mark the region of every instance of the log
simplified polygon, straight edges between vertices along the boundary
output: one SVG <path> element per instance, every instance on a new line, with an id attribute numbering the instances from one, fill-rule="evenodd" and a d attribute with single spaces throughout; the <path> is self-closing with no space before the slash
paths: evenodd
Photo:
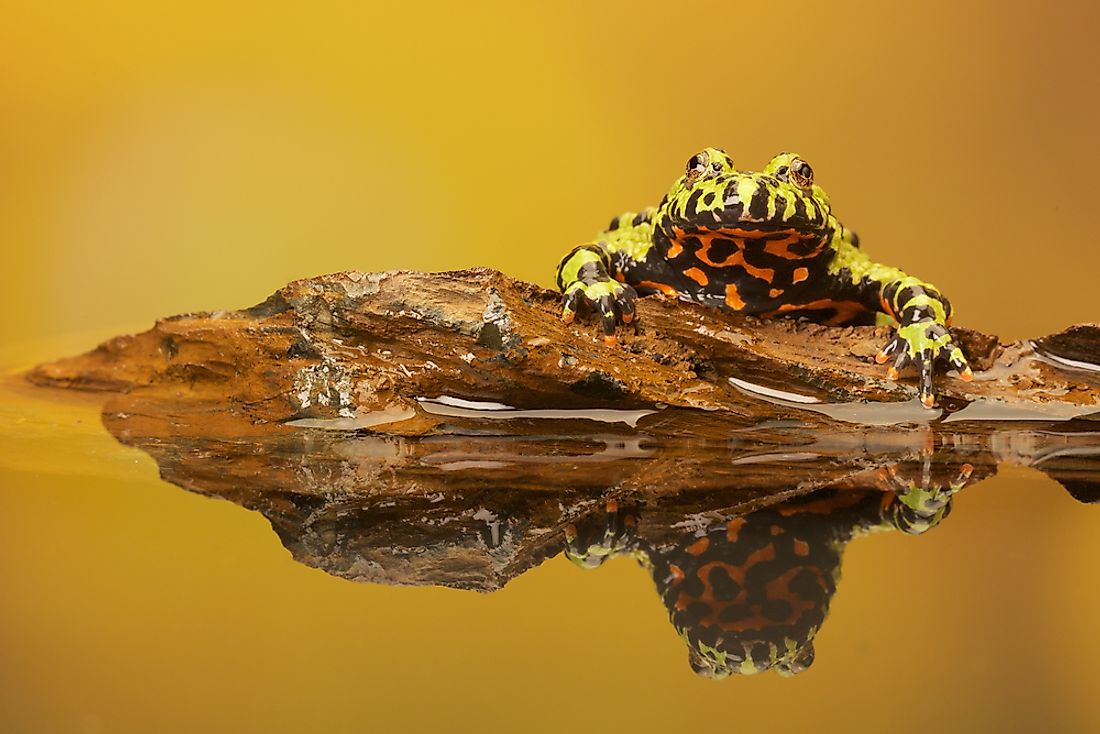
<path id="1" fill-rule="evenodd" d="M 997 338 L 960 327 L 952 330 L 976 373 L 972 384 L 938 374 L 939 410 L 917 410 L 914 374 L 893 383 L 871 357 L 889 337 L 889 327 L 828 327 L 801 321 L 755 319 L 687 303 L 642 299 L 635 328 L 624 332 L 617 347 L 603 345 L 592 323 L 561 324 L 559 295 L 485 268 L 433 274 L 402 271 L 379 273 L 344 272 L 292 282 L 252 309 L 191 314 L 164 319 L 144 334 L 114 338 L 87 354 L 42 365 L 28 373 L 36 385 L 172 396 L 260 425 L 307 419 L 345 422 L 348 428 L 386 427 L 386 432 L 422 436 L 443 419 L 419 398 L 448 397 L 503 404 L 516 409 L 652 410 L 659 406 L 717 411 L 747 423 L 767 418 L 892 423 L 941 419 L 1029 418 L 1059 420 L 1100 411 L 1100 324 L 1084 324 L 1038 340 L 1001 344 Z"/>

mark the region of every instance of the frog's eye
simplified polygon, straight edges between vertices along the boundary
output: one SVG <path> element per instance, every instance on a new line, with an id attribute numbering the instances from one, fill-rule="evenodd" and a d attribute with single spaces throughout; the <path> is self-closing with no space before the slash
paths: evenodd
<path id="1" fill-rule="evenodd" d="M 705 151 L 692 156 L 688 161 L 685 174 L 689 183 L 697 180 L 703 177 L 706 173 L 710 164 L 709 157 Z"/>
<path id="2" fill-rule="evenodd" d="M 812 188 L 814 175 L 812 167 L 807 163 L 799 158 L 793 158 L 787 172 L 790 182 L 804 189 L 808 189 Z"/>

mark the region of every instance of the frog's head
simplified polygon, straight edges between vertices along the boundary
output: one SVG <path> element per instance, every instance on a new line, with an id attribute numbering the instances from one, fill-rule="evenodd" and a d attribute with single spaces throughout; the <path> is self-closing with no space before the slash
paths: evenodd
<path id="1" fill-rule="evenodd" d="M 659 223 L 669 236 L 676 237 L 676 231 L 689 232 L 730 228 L 757 230 L 793 229 L 800 232 L 820 231 L 825 237 L 834 225 L 827 195 L 814 181 L 813 168 L 796 153 L 785 152 L 774 157 L 761 172 L 739 171 L 725 151 L 708 147 L 689 158 L 685 172 L 675 183 L 662 204 L 663 217 Z"/>

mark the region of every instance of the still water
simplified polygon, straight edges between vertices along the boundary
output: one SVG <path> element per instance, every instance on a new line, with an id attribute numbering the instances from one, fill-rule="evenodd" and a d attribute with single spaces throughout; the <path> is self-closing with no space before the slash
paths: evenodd
<path id="1" fill-rule="evenodd" d="M 1003 423 L 993 428 L 945 426 L 808 435 L 792 422 L 714 436 L 681 414 L 645 416 L 636 425 L 599 423 L 565 432 L 551 419 L 530 418 L 504 429 L 457 418 L 452 431 L 425 440 L 302 427 L 274 435 L 221 437 L 197 430 L 156 431 L 157 416 L 103 413 L 103 398 L 34 388 L 9 375 L 0 394 L 0 561 L 4 584 L 0 607 L 0 730 L 14 732 L 664 731 L 689 727 L 757 727 L 770 730 L 1100 731 L 1095 662 L 1100 659 L 1100 596 L 1094 564 L 1100 556 L 1100 470 L 1095 421 L 1042 426 Z"/>

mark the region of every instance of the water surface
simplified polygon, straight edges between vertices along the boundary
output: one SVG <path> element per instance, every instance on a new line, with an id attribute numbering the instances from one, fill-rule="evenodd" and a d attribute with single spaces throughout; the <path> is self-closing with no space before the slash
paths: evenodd
<path id="1" fill-rule="evenodd" d="M 1100 554 L 1100 523 L 1082 428 L 1042 432 L 1023 427 L 994 441 L 951 430 L 802 437 L 791 447 L 741 434 L 720 443 L 698 435 L 668 444 L 645 439 L 646 424 L 595 424 L 581 437 L 544 428 L 520 439 L 498 429 L 419 441 L 311 428 L 263 445 L 209 436 L 150 437 L 134 429 L 121 445 L 100 423 L 101 400 L 34 389 L 8 380 L 0 410 L 0 485 L 7 507 L 0 520 L 3 571 L 0 712 L 6 731 L 241 731 L 484 730 L 561 731 L 567 728 L 654 731 L 696 726 L 751 726 L 778 729 L 912 730 L 1091 731 L 1100 726 L 1092 662 L 1100 658 L 1100 596 L 1092 566 Z M 832 496 L 834 507 L 815 524 L 781 527 L 775 537 L 810 541 L 818 568 L 843 574 L 809 616 L 822 612 L 811 665 L 793 677 L 770 670 L 713 680 L 693 672 L 683 619 L 677 627 L 644 562 L 665 572 L 698 542 L 738 516 L 770 537 L 783 508 L 771 490 L 785 490 L 796 505 Z M 917 536 L 882 523 L 883 481 L 957 486 L 949 516 Z M 1040 469 L 1071 473 L 1070 491 Z M 772 426 L 769 431 L 797 437 L 798 426 Z M 106 419 L 114 432 L 137 416 Z M 538 485 L 548 466 L 560 482 Z M 455 489 L 440 496 L 432 481 Z"/>

